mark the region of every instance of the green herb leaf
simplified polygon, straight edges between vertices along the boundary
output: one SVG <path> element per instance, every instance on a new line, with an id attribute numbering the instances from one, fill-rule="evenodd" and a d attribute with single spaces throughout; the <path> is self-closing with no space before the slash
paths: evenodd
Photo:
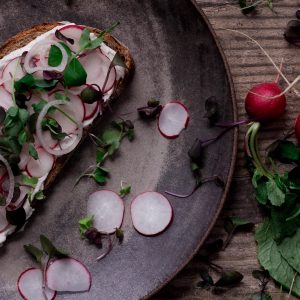
<path id="1" fill-rule="evenodd" d="M 22 174 L 20 180 L 21 178 L 21 183 L 24 185 L 30 186 L 34 188 L 38 182 L 38 178 L 36 177 L 30 177 L 26 175 Z"/>
<path id="2" fill-rule="evenodd" d="M 116 53 L 113 58 L 112 63 L 115 66 L 120 66 L 124 68 L 126 68 L 126 65 L 123 58 L 120 56 L 119 52 L 116 52 Z"/>
<path id="3" fill-rule="evenodd" d="M 70 48 L 69 49 L 69 45 L 68 47 L 64 42 L 59 42 L 59 44 L 61 44 L 64 48 L 66 51 L 68 55 L 68 57 L 71 57 L 72 56 L 72 52 Z"/>
<path id="4" fill-rule="evenodd" d="M 249 222 L 249 221 L 239 217 L 226 217 L 224 221 L 224 226 L 225 230 L 227 233 L 231 233 L 234 230 L 240 227 L 241 228 L 245 226 L 249 226 L 249 225 L 253 226 L 253 223 Z"/>
<path id="5" fill-rule="evenodd" d="M 276 243 L 273 239 L 272 227 L 269 221 L 267 220 L 257 228 L 255 236 L 257 242 L 257 246 L 258 258 L 263 268 L 266 269 L 273 278 L 286 289 L 289 290 L 294 278 L 295 271 L 280 254 L 278 247 Z M 300 278 L 298 274 L 295 278 L 292 290 L 293 293 L 299 297 L 300 295 Z"/>
<path id="6" fill-rule="evenodd" d="M 18 137 L 18 141 L 20 145 L 24 145 L 27 141 L 28 139 L 28 135 L 26 131 L 24 130 L 23 130 L 19 133 Z"/>
<path id="7" fill-rule="evenodd" d="M 64 72 L 64 83 L 66 87 L 78 86 L 82 85 L 86 83 L 87 74 L 84 68 L 81 64 L 78 59 L 74 57 L 67 66 Z"/>
<path id="8" fill-rule="evenodd" d="M 67 95 L 57 92 L 54 94 L 56 100 L 70 101 L 70 99 Z"/>
<path id="9" fill-rule="evenodd" d="M 37 192 L 34 196 L 34 200 L 41 201 L 45 199 L 46 198 L 43 191 L 41 190 Z"/>
<path id="10" fill-rule="evenodd" d="M 28 150 L 31 157 L 32 157 L 36 160 L 39 158 L 38 153 L 33 144 L 31 142 L 28 146 Z"/>
<path id="11" fill-rule="evenodd" d="M 111 128 L 110 128 L 106 130 L 102 133 L 101 140 L 107 145 L 112 145 L 112 144 L 120 141 L 121 137 L 121 131 L 117 129 Z"/>
<path id="12" fill-rule="evenodd" d="M 99 168 L 96 168 L 93 174 L 93 177 L 97 183 L 101 184 L 105 184 L 107 182 L 108 170 L 106 170 L 106 169 L 102 167 L 97 167 Z"/>
<path id="13" fill-rule="evenodd" d="M 221 277 L 215 284 L 215 286 L 218 286 L 223 287 L 235 285 L 242 281 L 243 277 L 244 276 L 240 273 L 236 271 L 232 271 L 228 272 L 224 272 L 221 276 Z"/>
<path id="14" fill-rule="evenodd" d="M 285 163 L 289 163 L 299 161 L 300 157 L 300 154 L 298 149 L 294 143 L 290 141 L 282 140 L 278 140 L 275 145 L 268 154 L 270 158 L 276 159 L 281 162 Z"/>
<path id="15" fill-rule="evenodd" d="M 15 92 L 18 94 L 22 94 L 34 89 L 39 90 L 47 90 L 52 88 L 55 87 L 58 82 L 58 80 L 49 80 L 39 79 L 35 79 L 32 74 L 27 74 L 19 80 L 14 83 Z"/>
<path id="16" fill-rule="evenodd" d="M 79 45 L 81 50 L 83 50 L 87 48 L 90 44 L 90 32 L 86 27 L 82 32 L 81 37 L 80 35 Z"/>
<path id="17" fill-rule="evenodd" d="M 89 216 L 91 217 L 86 217 L 80 220 L 79 219 L 79 223 L 80 229 L 79 227 L 81 237 L 83 238 L 86 231 L 93 226 L 93 216 Z"/>
<path id="18" fill-rule="evenodd" d="M 55 67 L 60 65 L 62 61 L 63 56 L 61 51 L 57 46 L 53 45 L 52 45 L 49 52 L 48 61 L 48 65 L 52 67 Z"/>
<path id="19" fill-rule="evenodd" d="M 24 245 L 24 247 L 25 251 L 31 255 L 38 263 L 41 263 L 42 259 L 42 258 L 44 255 L 43 251 L 36 247 L 30 244 L 26 245 Z"/>
<path id="20" fill-rule="evenodd" d="M 122 243 L 124 238 L 124 231 L 119 228 L 116 228 L 116 233 L 115 231 L 116 237 L 119 241 L 119 243 Z"/>
<path id="21" fill-rule="evenodd" d="M 272 204 L 272 205 L 277 206 L 281 206 L 285 201 L 285 196 L 284 192 L 283 192 L 275 181 L 276 180 L 271 179 L 270 178 L 266 184 L 266 188 L 268 196 L 268 198 Z"/>
<path id="22" fill-rule="evenodd" d="M 40 241 L 43 251 L 47 253 L 49 256 L 50 257 L 64 257 L 69 256 L 64 252 L 62 251 L 57 249 L 47 237 L 43 235 L 40 235 Z"/>
<path id="23" fill-rule="evenodd" d="M 106 152 L 103 148 L 97 148 L 96 153 L 96 161 L 97 163 L 101 163 L 103 162 L 105 158 Z"/>
<path id="24" fill-rule="evenodd" d="M 268 272 L 264 270 L 265 271 L 259 270 L 254 270 L 252 271 L 252 275 L 255 279 L 259 279 L 257 280 L 262 281 L 266 279 L 267 278 L 269 278 L 269 276 Z"/>
<path id="25" fill-rule="evenodd" d="M 131 190 L 131 186 L 128 185 L 128 186 L 121 187 L 120 192 L 119 190 L 119 194 L 122 198 L 129 194 L 130 194 Z"/>

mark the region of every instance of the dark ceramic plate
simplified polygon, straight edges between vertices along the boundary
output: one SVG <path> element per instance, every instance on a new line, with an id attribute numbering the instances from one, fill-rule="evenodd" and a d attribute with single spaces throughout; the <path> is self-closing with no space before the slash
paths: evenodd
<path id="1" fill-rule="evenodd" d="M 88 166 L 94 162 L 95 148 L 88 139 L 84 142 L 57 179 L 42 208 L 29 222 L 24 231 L 14 235 L 0 250 L 0 299 L 20 299 L 15 285 L 20 271 L 35 265 L 21 247 L 28 242 L 38 245 L 39 234 L 46 234 L 59 246 L 84 262 L 92 272 L 93 282 L 90 293 L 59 295 L 58 299 L 136 299 L 150 296 L 174 276 L 188 262 L 204 240 L 216 219 L 227 194 L 235 160 L 236 134 L 232 131 L 207 149 L 205 163 L 203 167 L 203 176 L 220 174 L 226 181 L 225 190 L 212 183 L 204 186 L 188 199 L 169 198 L 174 210 L 174 221 L 167 231 L 156 237 L 147 237 L 140 235 L 132 228 L 129 212 L 130 199 L 141 192 L 148 190 L 185 192 L 192 189 L 194 181 L 190 170 L 187 152 L 196 137 L 208 138 L 216 135 L 220 130 L 208 126 L 207 121 L 203 118 L 204 100 L 213 94 L 219 101 L 223 121 L 235 119 L 235 107 L 230 76 L 221 51 L 210 28 L 201 12 L 197 10 L 192 2 L 181 0 L 139 0 L 133 1 L 113 0 L 74 0 L 71 7 L 67 7 L 62 0 L 22 0 L 0 1 L 0 41 L 4 41 L 10 36 L 32 25 L 46 21 L 67 20 L 103 29 L 118 19 L 122 24 L 113 34 L 128 46 L 136 63 L 135 76 L 122 96 L 113 106 L 113 114 L 108 113 L 96 130 L 100 132 L 107 122 L 122 113 L 135 111 L 136 107 L 143 105 L 149 97 L 156 97 L 166 102 L 172 99 L 182 99 L 190 111 L 190 125 L 176 140 L 167 140 L 161 137 L 156 127 L 156 122 L 142 123 L 134 113 L 128 116 L 136 121 L 136 140 L 131 143 L 125 141 L 118 156 L 106 165 L 111 171 L 111 178 L 106 188 L 118 191 L 122 179 L 132 185 L 132 194 L 125 199 L 126 209 L 124 222 L 125 238 L 123 245 L 115 247 L 110 255 L 101 262 L 94 261 L 100 251 L 81 240 L 78 231 L 78 220 L 86 214 L 86 201 L 88 194 L 100 188 L 91 180 L 84 180 L 72 191 L 75 179 Z"/>

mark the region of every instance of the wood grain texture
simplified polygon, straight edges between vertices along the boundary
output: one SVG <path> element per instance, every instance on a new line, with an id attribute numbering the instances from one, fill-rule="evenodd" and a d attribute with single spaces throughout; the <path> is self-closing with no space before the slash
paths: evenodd
<path id="1" fill-rule="evenodd" d="M 275 81 L 276 71 L 265 56 L 256 45 L 239 35 L 223 30 L 224 28 L 240 30 L 254 38 L 266 49 L 278 66 L 283 58 L 283 72 L 291 82 L 300 72 L 299 56 L 300 51 L 298 47 L 288 44 L 282 36 L 287 22 L 295 16 L 295 12 L 299 7 L 300 1 L 292 0 L 273 1 L 275 13 L 271 11 L 264 5 L 260 5 L 255 15 L 245 16 L 241 13 L 236 1 L 204 0 L 197 0 L 198 5 L 202 8 L 216 32 L 227 58 L 233 78 L 237 101 L 239 120 L 246 117 L 244 109 L 244 99 L 248 89 L 254 84 L 265 81 Z M 196 283 L 200 280 L 199 272 L 200 260 L 196 257 L 187 265 L 181 273 L 156 295 L 153 299 L 207 299 L 211 300 L 218 299 L 250 299 L 252 293 L 259 290 L 258 283 L 251 275 L 252 270 L 259 268 L 256 256 L 256 245 L 254 239 L 254 232 L 247 233 L 237 233 L 225 251 L 220 252 L 213 261 L 227 270 L 235 269 L 244 275 L 243 283 L 221 295 L 214 295 L 209 291 L 195 288 Z M 239 130 L 238 149 L 238 155 L 235 173 L 230 193 L 224 208 L 211 234 L 209 239 L 223 238 L 226 236 L 223 227 L 224 217 L 229 216 L 238 216 L 246 218 L 255 223 L 259 223 L 263 218 L 255 200 L 245 164 L 243 148 L 243 139 L 247 128 L 243 127 Z M 293 124 L 296 117 L 300 112 L 299 100 L 290 92 L 288 98 L 288 108 L 286 114 L 281 120 L 265 126 L 260 135 L 259 149 L 264 149 L 275 138 L 284 134 Z M 268 289 L 274 299 L 280 299 L 280 288 L 270 281 Z M 288 299 L 287 294 L 281 299 Z M 289 299 L 297 299 L 291 296 Z"/>

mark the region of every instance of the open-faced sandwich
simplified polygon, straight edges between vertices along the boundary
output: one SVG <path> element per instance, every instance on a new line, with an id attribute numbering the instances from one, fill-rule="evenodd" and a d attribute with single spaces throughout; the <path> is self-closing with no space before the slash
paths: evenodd
<path id="1" fill-rule="evenodd" d="M 104 31 L 71 23 L 61 23 L 45 23 L 26 30 L 9 39 L 0 49 L 0 120 L 1 124 L 0 141 L 0 158 L 1 162 L 0 177 L 0 245 L 4 242 L 7 236 L 24 225 L 34 210 L 34 202 L 44 197 L 43 190 L 47 189 L 61 170 L 67 159 L 91 128 L 94 121 L 103 111 L 109 101 L 119 95 L 133 70 L 133 61 L 127 48 L 109 34 L 113 28 Z"/>

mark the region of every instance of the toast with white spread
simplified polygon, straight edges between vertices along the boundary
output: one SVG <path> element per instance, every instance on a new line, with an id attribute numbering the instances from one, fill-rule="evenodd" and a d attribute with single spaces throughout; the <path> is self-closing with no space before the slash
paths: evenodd
<path id="1" fill-rule="evenodd" d="M 128 49 L 110 34 L 112 28 L 105 31 L 71 23 L 44 23 L 23 31 L 17 34 L 5 42 L 0 48 L 0 120 L 1 124 L 0 141 L 0 159 L 2 163 L 0 170 L 0 244 L 5 241 L 6 237 L 24 224 L 32 214 L 35 201 L 44 197 L 43 190 L 48 188 L 60 172 L 68 158 L 91 129 L 93 122 L 103 111 L 109 101 L 119 95 L 133 72 L 134 64 Z"/>

